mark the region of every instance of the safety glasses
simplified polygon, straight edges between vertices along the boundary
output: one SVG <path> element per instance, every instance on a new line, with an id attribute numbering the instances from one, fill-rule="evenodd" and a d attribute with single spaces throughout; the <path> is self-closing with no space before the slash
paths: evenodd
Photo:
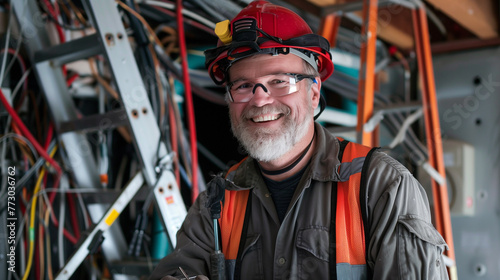
<path id="1" fill-rule="evenodd" d="M 283 73 L 281 74 L 274 74 L 261 77 L 252 81 L 243 79 L 237 80 L 226 84 L 226 90 L 229 94 L 233 103 L 245 103 L 250 101 L 258 87 L 260 87 L 268 94 L 273 97 L 278 97 L 291 94 L 298 91 L 297 83 L 304 79 L 310 79 L 315 81 L 315 77 L 311 75 L 307 75 L 291 73 Z"/>

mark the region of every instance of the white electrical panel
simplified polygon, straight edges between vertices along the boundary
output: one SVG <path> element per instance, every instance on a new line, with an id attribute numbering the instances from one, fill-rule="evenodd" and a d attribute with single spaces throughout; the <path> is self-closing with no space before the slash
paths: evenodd
<path id="1" fill-rule="evenodd" d="M 475 213 L 475 180 L 474 147 L 467 143 L 460 141 L 447 139 L 443 139 L 443 156 L 446 173 L 446 181 L 450 205 L 450 214 L 456 216 L 473 216 Z M 432 192 L 429 175 L 423 168 L 419 168 L 418 179 L 428 194 L 430 203 L 432 204 Z"/>

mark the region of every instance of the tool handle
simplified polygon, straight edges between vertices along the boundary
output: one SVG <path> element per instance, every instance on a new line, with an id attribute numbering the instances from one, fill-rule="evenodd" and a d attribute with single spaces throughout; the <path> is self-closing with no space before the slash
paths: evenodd
<path id="1" fill-rule="evenodd" d="M 210 272 L 211 280 L 225 280 L 226 271 L 225 270 L 225 259 L 224 254 L 220 251 L 215 251 L 215 252 L 211 254 L 210 258 L 211 262 L 211 267 Z"/>

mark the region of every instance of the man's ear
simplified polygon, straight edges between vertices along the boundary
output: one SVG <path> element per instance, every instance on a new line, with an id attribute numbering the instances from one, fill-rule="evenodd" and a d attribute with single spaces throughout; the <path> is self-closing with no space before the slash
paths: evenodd
<path id="1" fill-rule="evenodd" d="M 315 77 L 315 79 L 312 84 L 311 87 L 310 91 L 311 91 L 312 106 L 315 110 L 318 106 L 320 101 L 320 97 L 321 81 L 320 77 Z"/>

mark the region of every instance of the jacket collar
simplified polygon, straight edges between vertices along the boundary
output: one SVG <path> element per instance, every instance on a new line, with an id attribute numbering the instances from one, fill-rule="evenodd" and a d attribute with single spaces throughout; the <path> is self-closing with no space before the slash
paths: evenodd
<path id="1" fill-rule="evenodd" d="M 338 156 L 340 145 L 339 140 L 334 136 L 324 127 L 318 123 L 315 123 L 316 135 L 317 138 L 313 155 L 312 154 L 311 162 L 309 166 L 308 175 L 313 179 L 319 181 L 339 181 L 338 175 L 335 171 L 340 163 Z"/>

